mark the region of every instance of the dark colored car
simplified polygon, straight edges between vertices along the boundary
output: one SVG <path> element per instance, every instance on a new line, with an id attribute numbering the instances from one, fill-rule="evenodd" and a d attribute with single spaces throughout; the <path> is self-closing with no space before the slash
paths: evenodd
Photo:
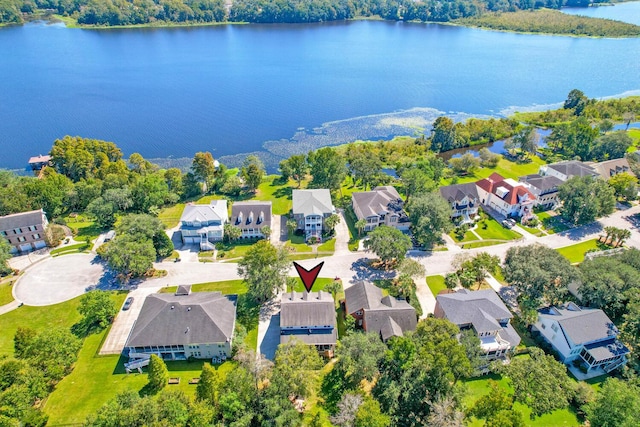
<path id="1" fill-rule="evenodd" d="M 125 302 L 122 309 L 124 310 L 128 310 L 131 306 L 134 300 L 134 298 L 132 297 L 128 297 Z"/>

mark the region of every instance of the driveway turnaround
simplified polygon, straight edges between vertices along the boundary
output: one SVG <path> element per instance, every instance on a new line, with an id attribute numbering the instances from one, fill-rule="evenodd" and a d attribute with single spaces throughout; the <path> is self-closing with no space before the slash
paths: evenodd
<path id="1" fill-rule="evenodd" d="M 70 254 L 44 260 L 27 269 L 14 286 L 13 292 L 16 299 L 22 301 L 25 305 L 36 306 L 42 306 L 60 303 L 74 298 L 99 285 L 103 279 L 105 271 L 103 264 L 97 260 L 95 254 Z"/>

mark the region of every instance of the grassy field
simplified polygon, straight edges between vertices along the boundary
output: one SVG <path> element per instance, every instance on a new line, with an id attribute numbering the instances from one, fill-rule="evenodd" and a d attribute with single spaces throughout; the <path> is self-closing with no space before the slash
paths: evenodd
<path id="1" fill-rule="evenodd" d="M 518 163 L 510 161 L 504 158 L 501 159 L 496 168 L 480 168 L 473 173 L 458 179 L 458 183 L 465 183 L 474 182 L 487 177 L 495 172 L 501 175 L 505 178 L 512 178 L 516 179 L 520 176 L 538 173 L 539 167 L 546 163 L 537 156 L 533 156 L 530 163 Z M 443 185 L 451 185 L 451 179 L 443 179 L 440 184 Z"/>
<path id="2" fill-rule="evenodd" d="M 536 213 L 545 230 L 549 234 L 553 234 L 562 232 L 570 228 L 563 223 L 557 215 L 553 215 L 547 211 Z"/>
<path id="3" fill-rule="evenodd" d="M 177 226 L 185 206 L 185 203 L 177 203 L 179 204 L 162 209 L 159 214 L 158 217 L 165 226 L 167 228 L 172 228 Z"/>
<path id="4" fill-rule="evenodd" d="M 597 239 L 586 241 L 581 243 L 557 249 L 558 252 L 566 258 L 572 263 L 579 263 L 584 261 L 585 255 L 586 252 L 593 249 L 600 249 Z"/>
<path id="5" fill-rule="evenodd" d="M 223 244 L 222 250 L 218 250 L 217 257 L 218 261 L 222 260 L 229 259 L 244 257 L 249 249 L 253 246 L 255 242 L 251 241 L 253 242 L 247 243 L 243 242 L 239 242 L 232 244 Z"/>
<path id="6" fill-rule="evenodd" d="M 361 237 L 355 225 L 355 223 L 357 220 L 353 211 L 352 208 L 346 208 L 344 211 L 344 215 L 349 231 L 350 236 L 350 240 L 348 246 L 350 251 L 357 251 Z"/>
<path id="7" fill-rule="evenodd" d="M 479 222 L 477 227 L 474 231 L 484 239 L 509 240 L 513 240 L 518 239 L 522 237 L 519 233 L 504 227 L 502 225 L 492 218 L 488 218 Z"/>
<path id="8" fill-rule="evenodd" d="M 331 252 L 331 253 L 335 252 L 335 248 L 336 240 L 335 238 L 329 240 L 318 246 L 318 252 Z"/>
<path id="9" fill-rule="evenodd" d="M 431 276 L 427 276 L 426 281 L 429 288 L 434 296 L 437 296 L 440 291 L 447 289 L 444 276 L 438 275 Z"/>
<path id="10" fill-rule="evenodd" d="M 15 281 L 15 278 L 3 280 L 0 284 L 0 306 L 7 304 L 13 301 L 14 299 L 12 295 L 12 286 Z"/>
<path id="11" fill-rule="evenodd" d="M 272 212 L 276 215 L 283 215 L 288 214 L 292 207 L 292 190 L 296 188 L 297 184 L 294 180 L 290 180 L 286 183 L 282 183 L 279 175 L 268 175 L 263 181 L 259 187 L 254 198 L 252 199 L 272 202 Z M 307 187 L 304 181 L 301 184 L 301 188 Z"/>
<path id="12" fill-rule="evenodd" d="M 74 239 L 80 241 L 84 241 L 88 236 L 91 241 L 97 238 L 103 230 L 99 227 L 92 221 L 83 215 L 78 215 L 74 217 L 67 216 L 63 218 L 66 222 L 66 225 L 71 228 L 74 233 Z"/>
<path id="13" fill-rule="evenodd" d="M 51 256 L 57 256 L 70 254 L 77 253 L 84 253 L 89 252 L 92 246 L 91 244 L 81 243 L 76 244 L 64 246 L 51 250 L 50 253 Z"/>
<path id="14" fill-rule="evenodd" d="M 324 278 L 318 277 L 316 280 L 312 288 L 312 292 L 322 291 L 327 285 L 333 282 L 334 278 Z M 296 284 L 294 288 L 295 292 L 303 292 L 305 289 L 303 284 L 300 278 L 296 278 Z"/>
<path id="15" fill-rule="evenodd" d="M 473 233 L 470 231 L 466 231 L 462 238 L 460 238 L 454 231 L 450 231 L 449 236 L 456 242 L 468 242 L 478 240 L 477 236 Z"/>

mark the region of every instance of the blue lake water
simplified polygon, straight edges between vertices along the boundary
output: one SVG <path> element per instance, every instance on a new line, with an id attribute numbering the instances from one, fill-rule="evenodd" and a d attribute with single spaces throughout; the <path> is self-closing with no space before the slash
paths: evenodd
<path id="1" fill-rule="evenodd" d="M 597 18 L 611 19 L 631 23 L 636 25 L 640 25 L 640 2 L 617 3 L 613 7 L 608 5 L 595 7 L 581 8 L 567 8 L 561 9 L 565 13 L 576 15 L 580 15 Z"/>
<path id="2" fill-rule="evenodd" d="M 440 114 L 458 112 L 458 120 L 472 115 L 494 115 L 534 107 L 540 108 L 562 102 L 570 90 L 577 87 L 593 98 L 640 92 L 640 39 L 595 39 L 511 34 L 443 25 L 366 21 L 299 25 L 232 25 L 192 28 L 85 30 L 40 23 L 0 29 L 0 167 L 21 168 L 29 156 L 47 152 L 54 139 L 68 134 L 115 141 L 127 155 L 137 151 L 147 158 L 192 156 L 196 151 L 211 150 L 216 158 L 241 153 L 269 150 L 272 161 L 295 152 L 361 138 L 378 139 L 398 134 L 420 134 Z"/>

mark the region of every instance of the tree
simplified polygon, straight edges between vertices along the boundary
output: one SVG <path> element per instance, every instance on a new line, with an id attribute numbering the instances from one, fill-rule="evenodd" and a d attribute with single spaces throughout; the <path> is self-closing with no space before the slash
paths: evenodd
<path id="1" fill-rule="evenodd" d="M 342 338 L 339 342 L 336 349 L 336 355 L 337 361 L 334 367 L 336 375 L 347 389 L 355 389 L 364 380 L 371 381 L 378 376 L 379 372 L 378 366 L 385 355 L 386 348 L 385 344 L 381 341 L 378 334 L 374 333 L 354 333 Z"/>
<path id="2" fill-rule="evenodd" d="M 152 242 L 156 251 L 156 255 L 161 258 L 165 258 L 170 256 L 173 252 L 174 248 L 174 244 L 167 234 L 163 230 L 156 233 L 152 238 Z"/>
<path id="3" fill-rule="evenodd" d="M 14 336 L 14 356 L 19 359 L 23 359 L 28 357 L 28 350 L 34 339 L 37 335 L 36 331 L 30 328 L 26 327 L 18 326 L 17 330 Z"/>
<path id="4" fill-rule="evenodd" d="M 513 137 L 513 144 L 521 150 L 526 155 L 531 154 L 535 154 L 537 147 L 535 128 L 534 126 L 523 126 Z"/>
<path id="5" fill-rule="evenodd" d="M 445 286 L 449 289 L 453 289 L 460 285 L 460 281 L 457 273 L 448 273 L 445 277 Z"/>
<path id="6" fill-rule="evenodd" d="M 560 211 L 563 218 L 568 221 L 574 224 L 583 224 L 591 222 L 599 217 L 610 214 L 615 210 L 615 190 L 611 187 L 603 180 L 589 176 L 580 177 L 574 176 L 559 186 L 558 197 L 562 204 Z"/>
<path id="7" fill-rule="evenodd" d="M 68 328 L 52 327 L 34 335 L 32 331 L 23 329 L 14 339 L 14 344 L 16 347 L 16 356 L 27 361 L 31 367 L 41 372 L 50 384 L 55 384 L 71 372 L 71 369 L 77 359 L 78 352 L 82 346 L 82 341 L 72 334 Z"/>
<path id="8" fill-rule="evenodd" d="M 12 268 L 10 267 L 8 262 L 12 257 L 11 250 L 11 246 L 7 240 L 0 236 L 0 276 L 4 276 L 9 274 L 12 272 Z"/>
<path id="9" fill-rule="evenodd" d="M 228 241 L 234 241 L 238 239 L 242 236 L 242 229 L 232 224 L 228 223 L 224 224 L 224 239 Z"/>
<path id="10" fill-rule="evenodd" d="M 166 386 L 169 378 L 168 370 L 165 363 L 158 355 L 152 354 L 150 360 L 148 367 L 148 381 L 147 386 L 152 393 L 158 392 L 159 391 Z"/>
<path id="11" fill-rule="evenodd" d="M 127 276 L 137 277 L 143 275 L 153 267 L 153 263 L 156 258 L 156 251 L 151 240 L 147 239 L 143 240 L 139 240 L 129 235 L 120 235 L 113 239 L 109 244 L 104 256 L 107 262 L 112 269 Z"/>
<path id="12" fill-rule="evenodd" d="M 144 159 L 142 155 L 138 153 L 133 153 L 129 156 L 128 162 L 134 172 L 138 174 L 142 175 L 153 172 L 157 170 L 157 166 Z"/>
<path id="13" fill-rule="evenodd" d="M 264 226 L 260 228 L 260 232 L 264 235 L 266 239 L 269 239 L 272 233 L 272 231 L 271 227 L 267 226 Z"/>
<path id="14" fill-rule="evenodd" d="M 309 170 L 309 166 L 305 155 L 300 154 L 298 155 L 294 155 L 285 160 L 281 161 L 279 165 L 282 176 L 285 179 L 291 178 L 295 180 L 299 189 L 301 182 L 305 177 Z"/>
<path id="15" fill-rule="evenodd" d="M 501 158 L 500 154 L 492 153 L 488 148 L 484 147 L 479 150 L 479 156 L 481 160 L 481 166 L 489 168 L 495 168 L 498 164 Z"/>
<path id="16" fill-rule="evenodd" d="M 419 244 L 427 246 L 432 245 L 441 241 L 441 235 L 450 231 L 453 227 L 450 218 L 451 208 L 448 202 L 441 197 L 439 193 L 434 192 L 412 197 L 407 207 L 412 225 L 412 230 L 415 238 Z"/>
<path id="17" fill-rule="evenodd" d="M 340 216 L 336 214 L 331 215 L 325 219 L 325 224 L 329 229 L 332 233 L 334 230 L 338 223 L 339 224 L 341 220 Z"/>
<path id="18" fill-rule="evenodd" d="M 431 403 L 431 410 L 426 425 L 433 427 L 465 427 L 464 418 L 464 413 L 458 409 L 456 400 L 449 396 Z"/>
<path id="19" fill-rule="evenodd" d="M 583 92 L 577 89 L 574 89 L 569 92 L 568 96 L 563 105 L 563 109 L 570 109 L 574 110 L 574 114 L 577 116 L 581 115 L 588 102 L 588 99 Z"/>
<path id="20" fill-rule="evenodd" d="M 116 223 L 116 208 L 114 204 L 106 201 L 101 197 L 98 197 L 88 204 L 86 211 L 93 218 L 96 225 L 102 229 L 110 228 Z"/>
<path id="21" fill-rule="evenodd" d="M 285 396 L 295 396 L 308 397 L 311 392 L 313 385 L 313 378 L 309 371 L 319 370 L 322 366 L 322 362 L 316 348 L 298 340 L 293 340 L 284 344 L 280 344 L 277 348 L 274 361 L 275 365 L 270 380 L 271 386 L 275 387 L 280 395 Z"/>
<path id="22" fill-rule="evenodd" d="M 81 297 L 78 311 L 83 317 L 81 322 L 87 331 L 95 327 L 101 330 L 110 325 L 118 311 L 118 309 L 108 293 L 100 290 L 95 290 L 86 293 Z"/>
<path id="23" fill-rule="evenodd" d="M 371 250 L 387 265 L 394 261 L 401 262 L 404 258 L 407 251 L 413 246 L 410 238 L 396 228 L 380 225 L 369 233 L 369 238 L 364 242 L 365 248 Z"/>
<path id="24" fill-rule="evenodd" d="M 553 249 L 539 244 L 518 247 L 512 247 L 507 251 L 504 263 L 503 273 L 506 281 L 515 287 L 519 293 L 520 304 L 526 310 L 534 310 L 543 304 L 556 304 L 564 302 L 568 291 L 568 285 L 578 277 L 577 273 L 568 260 Z"/>
<path id="25" fill-rule="evenodd" d="M 460 343 L 465 349 L 466 355 L 469 360 L 474 373 L 480 373 L 480 368 L 487 363 L 482 359 L 485 354 L 480 345 L 481 343 L 476 332 L 472 329 L 466 329 L 460 333 Z"/>
<path id="26" fill-rule="evenodd" d="M 450 118 L 443 116 L 436 118 L 433 124 L 432 133 L 430 140 L 431 144 L 431 149 L 436 152 L 441 152 L 450 150 L 457 147 L 457 137 L 455 124 Z"/>
<path id="27" fill-rule="evenodd" d="M 173 193 L 177 194 L 178 196 L 182 196 L 185 188 L 183 182 L 183 176 L 182 171 L 178 168 L 170 168 L 164 171 L 164 177 L 167 183 L 169 190 Z"/>
<path id="28" fill-rule="evenodd" d="M 194 157 L 192 162 L 191 169 L 193 172 L 194 176 L 205 184 L 206 191 L 211 191 L 213 184 L 216 170 L 213 155 L 209 152 L 197 152 Z"/>
<path id="29" fill-rule="evenodd" d="M 426 272 L 424 266 L 416 260 L 409 258 L 405 258 L 400 264 L 397 269 L 401 275 L 406 275 L 410 277 L 418 277 L 425 276 Z"/>
<path id="30" fill-rule="evenodd" d="M 309 188 L 326 188 L 332 190 L 338 190 L 347 173 L 347 169 L 345 159 L 339 155 L 331 147 L 325 147 L 308 154 L 308 161 L 310 165 L 310 173 L 313 177 Z"/>
<path id="31" fill-rule="evenodd" d="M 614 190 L 616 197 L 625 199 L 626 200 L 634 200 L 638 198 L 638 181 L 636 177 L 631 175 L 628 173 L 621 173 L 615 175 L 609 179 L 608 183 Z"/>
<path id="32" fill-rule="evenodd" d="M 604 134 L 611 131 L 614 127 L 614 123 L 611 120 L 605 119 L 598 124 L 598 128 L 601 133 Z"/>
<path id="33" fill-rule="evenodd" d="M 242 189 L 242 182 L 238 176 L 235 175 L 228 178 L 225 183 L 220 189 L 223 194 L 227 194 L 236 197 L 241 193 Z"/>
<path id="34" fill-rule="evenodd" d="M 614 378 L 608 378 L 604 383 L 597 394 L 596 400 L 591 404 L 587 405 L 587 416 L 590 422 L 591 426 L 596 427 L 632 427 L 637 425 L 638 415 L 640 411 L 640 390 L 637 386 L 625 381 Z"/>
<path id="35" fill-rule="evenodd" d="M 201 401 L 205 402 L 210 405 L 213 406 L 217 405 L 221 380 L 215 368 L 206 362 L 203 366 L 199 381 L 196 390 L 196 398 Z"/>
<path id="36" fill-rule="evenodd" d="M 501 259 L 497 256 L 493 256 L 486 252 L 480 252 L 473 257 L 470 261 L 468 268 L 474 273 L 476 283 L 480 283 L 490 274 L 494 274 L 499 270 Z"/>
<path id="37" fill-rule="evenodd" d="M 346 151 L 348 164 L 354 180 L 354 185 L 356 181 L 360 181 L 362 188 L 365 190 L 373 184 L 382 167 L 382 162 L 379 155 L 373 152 L 372 146 L 368 144 L 349 144 Z"/>
<path id="38" fill-rule="evenodd" d="M 566 367 L 549 355 L 545 355 L 541 349 L 532 346 L 530 350 L 530 358 L 513 358 L 509 365 L 505 365 L 503 369 L 514 389 L 514 396 L 515 400 L 531 407 L 533 415 L 539 416 L 568 406 L 573 393 L 572 383 L 566 372 Z"/>
<path id="39" fill-rule="evenodd" d="M 158 172 L 139 176 L 131 186 L 132 204 L 133 209 L 144 214 L 150 212 L 154 209 L 162 206 L 169 202 L 177 202 L 177 196 L 169 192 L 169 189 L 162 173 Z"/>
<path id="40" fill-rule="evenodd" d="M 263 302 L 274 297 L 275 293 L 284 285 L 290 264 L 288 260 L 286 251 L 281 247 L 275 247 L 267 240 L 260 240 L 248 250 L 245 256 L 238 264 L 238 274 L 240 274 L 248 285 L 248 293 L 251 298 L 258 302 Z"/>
<path id="41" fill-rule="evenodd" d="M 479 158 L 474 156 L 471 152 L 467 152 L 459 157 L 452 157 L 449 161 L 449 165 L 457 175 L 466 175 L 472 173 L 479 167 L 481 162 Z"/>
<path id="42" fill-rule="evenodd" d="M 338 294 L 339 293 L 343 290 L 341 281 L 337 280 L 335 280 L 325 286 L 324 291 L 329 292 L 332 296 L 334 300 L 334 303 L 337 303 L 336 298 Z"/>
<path id="43" fill-rule="evenodd" d="M 430 191 L 435 187 L 435 182 L 427 173 L 420 168 L 416 167 L 404 168 L 400 174 L 405 191 L 405 195 L 408 200 L 415 195 Z"/>
<path id="44" fill-rule="evenodd" d="M 636 372 L 640 372 L 640 292 L 637 291 L 632 293 L 629 301 L 626 307 L 626 312 L 623 316 L 623 321 L 620 327 L 621 335 L 621 339 L 629 346 L 632 351 L 631 356 L 630 365 L 633 366 Z"/>
<path id="45" fill-rule="evenodd" d="M 126 211 L 132 207 L 132 195 L 130 190 L 127 186 L 122 188 L 113 188 L 107 189 L 104 193 L 102 197 L 106 203 L 110 203 L 114 205 L 117 210 L 122 211 Z"/>
<path id="46" fill-rule="evenodd" d="M 626 131 L 619 131 L 600 136 L 600 137 L 595 140 L 589 158 L 593 160 L 603 161 L 605 160 L 623 158 L 625 155 L 629 147 L 633 146 L 633 141 Z"/>
<path id="47" fill-rule="evenodd" d="M 256 155 L 250 155 L 245 158 L 241 171 L 241 175 L 250 191 L 255 191 L 261 183 L 265 172 L 264 164 L 262 162 Z"/>
<path id="48" fill-rule="evenodd" d="M 367 395 L 359 406 L 356 413 L 353 427 L 387 427 L 391 425 L 391 421 L 389 416 L 381 412 L 380 404 L 374 399 Z"/>
<path id="49" fill-rule="evenodd" d="M 367 224 L 366 219 L 362 218 L 364 219 L 360 219 L 355 222 L 355 227 L 357 228 L 359 237 L 363 232 L 366 227 Z"/>
<path id="50" fill-rule="evenodd" d="M 486 426 L 500 427 L 524 427 L 524 420 L 521 412 L 513 409 L 513 396 L 509 395 L 505 389 L 501 387 L 496 381 L 490 380 L 489 383 L 490 392 L 478 399 L 469 412 L 470 415 L 480 419 L 486 419 Z"/>

